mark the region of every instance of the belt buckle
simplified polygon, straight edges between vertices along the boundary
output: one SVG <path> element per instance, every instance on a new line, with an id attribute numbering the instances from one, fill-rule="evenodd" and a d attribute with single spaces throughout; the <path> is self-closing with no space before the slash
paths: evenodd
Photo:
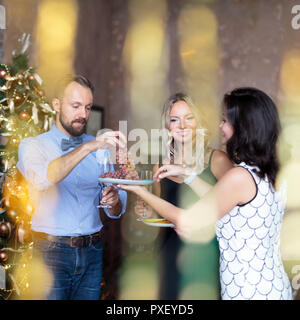
<path id="1" fill-rule="evenodd" d="M 71 240 L 70 238 L 71 241 L 70 246 L 73 248 L 77 247 L 81 247 L 82 245 L 81 241 L 79 245 L 78 240 L 82 240 L 77 236 L 71 236 Z"/>
<path id="2" fill-rule="evenodd" d="M 88 235 L 84 236 L 71 236 L 70 240 L 71 240 L 70 246 L 74 248 L 75 247 L 85 247 L 89 246 L 93 243 L 94 237 L 91 235 Z"/>

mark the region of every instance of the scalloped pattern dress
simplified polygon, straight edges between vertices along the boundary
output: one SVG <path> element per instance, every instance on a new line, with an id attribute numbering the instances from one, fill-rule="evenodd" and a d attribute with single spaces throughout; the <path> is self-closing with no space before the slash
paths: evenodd
<path id="1" fill-rule="evenodd" d="M 257 186 L 257 192 L 255 197 L 248 203 L 234 208 L 217 222 L 216 227 L 216 231 L 220 252 L 220 271 L 221 293 L 222 299 L 227 300 L 239 299 L 240 300 L 254 299 L 259 300 L 292 300 L 292 294 L 291 285 L 283 266 L 280 251 L 280 233 L 285 204 L 284 198 L 282 194 L 274 190 L 267 178 L 262 179 L 252 170 L 257 169 L 242 162 L 239 166 L 244 168 L 250 172 Z"/>

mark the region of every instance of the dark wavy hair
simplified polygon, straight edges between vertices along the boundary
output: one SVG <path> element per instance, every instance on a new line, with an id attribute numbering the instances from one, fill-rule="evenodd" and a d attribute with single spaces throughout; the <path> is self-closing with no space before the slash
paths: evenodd
<path id="1" fill-rule="evenodd" d="M 238 88 L 224 95 L 223 103 L 224 107 L 224 111 L 228 120 L 233 127 L 234 131 L 233 135 L 228 141 L 226 146 L 228 155 L 233 162 L 237 164 L 244 162 L 249 165 L 258 167 L 257 173 L 259 177 L 264 178 L 266 175 L 274 187 L 279 169 L 279 163 L 276 150 L 276 145 L 281 129 L 279 117 L 276 105 L 270 97 L 262 91 L 255 88 L 247 87 L 242 88 Z"/>

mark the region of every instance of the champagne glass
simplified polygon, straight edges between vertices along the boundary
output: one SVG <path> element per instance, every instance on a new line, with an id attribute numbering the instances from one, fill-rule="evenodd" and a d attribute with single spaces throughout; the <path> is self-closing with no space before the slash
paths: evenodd
<path id="1" fill-rule="evenodd" d="M 104 173 L 110 172 L 111 170 L 111 166 L 110 162 L 109 157 L 106 153 L 104 159 L 103 163 L 104 169 Z M 100 200 L 100 204 L 96 207 L 99 208 L 112 208 L 112 206 L 107 203 Z M 102 194 L 103 190 L 105 190 L 110 184 L 108 183 L 100 182 L 101 188 L 101 200 L 102 198 Z"/>
<path id="2" fill-rule="evenodd" d="M 142 207 L 142 215 L 137 218 L 137 221 L 142 221 L 147 218 L 147 211 L 149 208 L 149 206 L 142 198 L 138 197 L 137 202 L 136 204 L 140 206 L 138 207 Z M 152 176 L 153 174 L 151 170 L 141 170 L 139 173 L 140 179 L 143 180 L 152 180 Z M 151 184 L 146 186 L 149 192 L 152 192 L 152 186 Z"/>

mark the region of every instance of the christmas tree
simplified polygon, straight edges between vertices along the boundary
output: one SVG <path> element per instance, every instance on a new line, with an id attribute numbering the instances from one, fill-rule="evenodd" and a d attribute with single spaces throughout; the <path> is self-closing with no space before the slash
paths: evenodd
<path id="1" fill-rule="evenodd" d="M 29 198 L 27 183 L 18 171 L 16 167 L 18 159 L 18 148 L 20 141 L 24 138 L 37 135 L 50 129 L 54 119 L 55 112 L 48 102 L 42 87 L 42 80 L 30 65 L 27 53 L 30 41 L 30 35 L 24 34 L 19 40 L 19 46 L 12 54 L 12 62 L 8 65 L 0 63 L 0 191 L 0 299 L 10 299 L 21 295 L 23 290 L 27 290 L 30 286 L 28 279 L 28 268 L 30 268 L 30 251 L 32 247 L 30 231 L 30 218 L 34 209 Z M 22 272 L 14 272 L 22 265 Z"/>

